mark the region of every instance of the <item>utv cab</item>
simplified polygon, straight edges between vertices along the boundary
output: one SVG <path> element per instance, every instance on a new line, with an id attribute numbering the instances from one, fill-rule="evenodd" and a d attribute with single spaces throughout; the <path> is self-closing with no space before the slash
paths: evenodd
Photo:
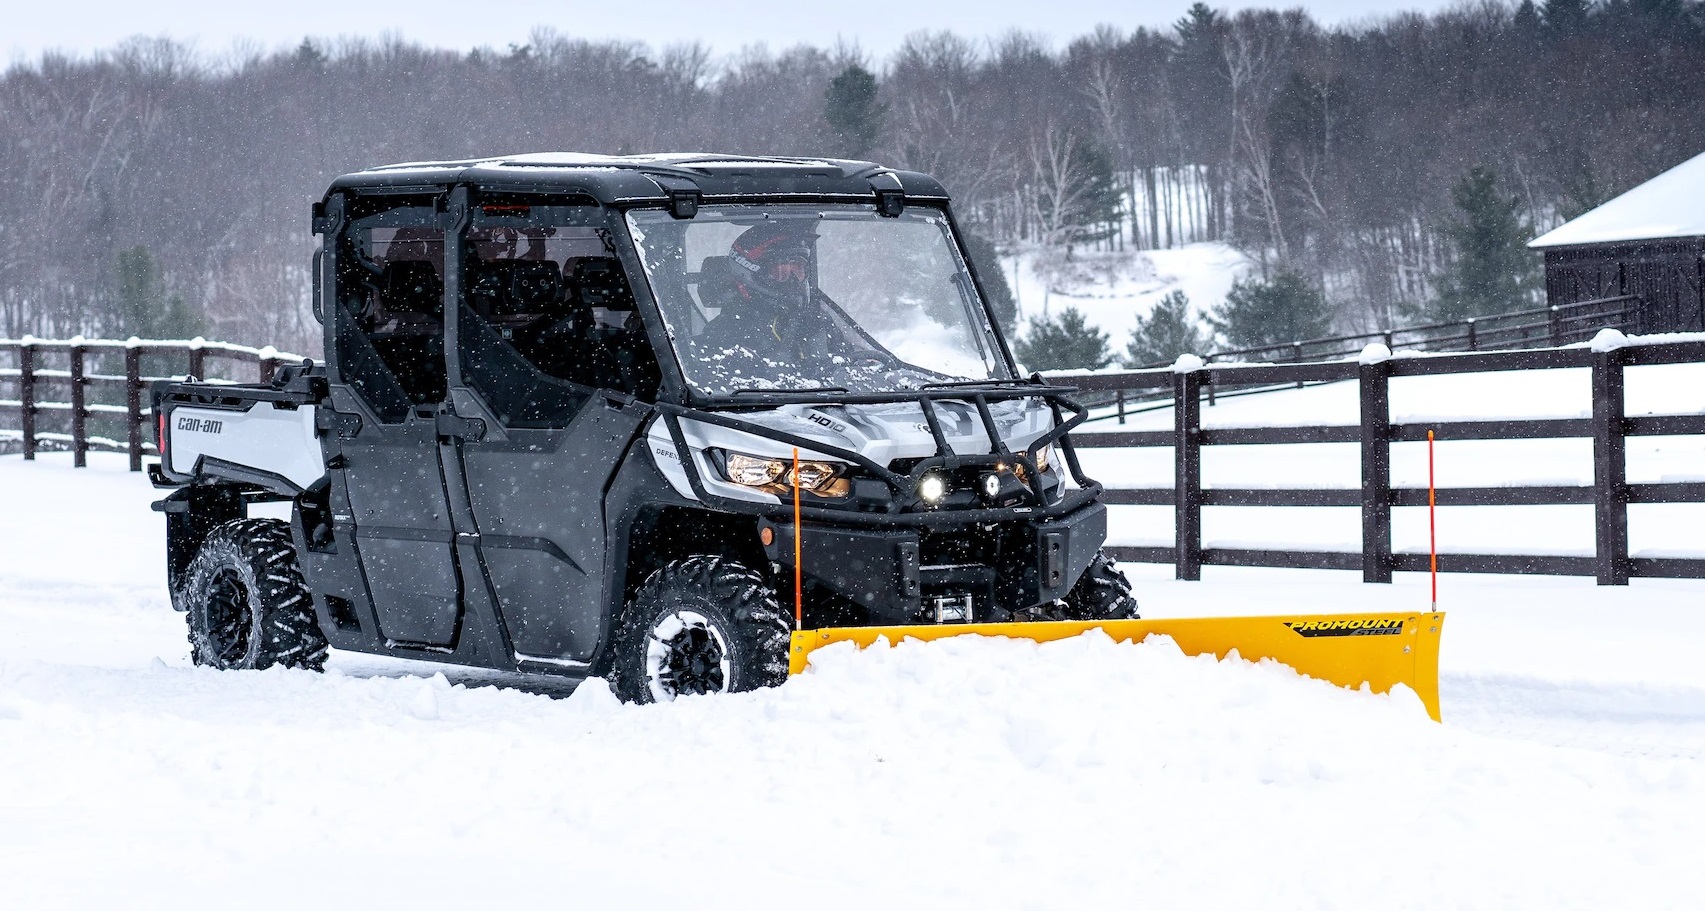
<path id="1" fill-rule="evenodd" d="M 801 628 L 1134 617 L 1127 582 L 1100 552 L 1106 526 L 1099 485 L 1083 475 L 1066 433 L 1086 417 L 1067 389 L 1020 375 L 994 321 L 938 181 L 864 162 L 680 154 L 619 157 L 543 154 L 377 168 L 338 178 L 315 208 L 314 308 L 324 327 L 325 364 L 286 368 L 268 385 L 163 382 L 153 392 L 160 433 L 155 483 L 167 488 L 168 568 L 175 606 L 187 613 L 195 661 L 221 668 L 321 667 L 329 647 L 513 671 L 610 678 L 623 698 L 645 701 L 779 684 L 788 672 L 790 631 Z M 246 518 L 250 502 L 291 501 L 291 522 Z"/>

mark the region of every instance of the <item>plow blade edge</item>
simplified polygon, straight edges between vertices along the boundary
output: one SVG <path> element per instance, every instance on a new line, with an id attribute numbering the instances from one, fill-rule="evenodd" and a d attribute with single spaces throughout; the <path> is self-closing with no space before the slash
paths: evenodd
<path id="1" fill-rule="evenodd" d="M 852 642 L 861 649 L 884 637 L 893 644 L 909 638 L 926 641 L 961 635 L 982 635 L 1047 642 L 1071 637 L 1099 628 L 1116 641 L 1140 642 L 1150 635 L 1170 635 L 1186 655 L 1212 654 L 1222 659 L 1235 650 L 1244 660 L 1272 659 L 1308 676 L 1353 689 L 1366 684 L 1375 693 L 1386 693 L 1399 682 L 1417 693 L 1433 720 L 1439 720 L 1438 657 L 1444 613 L 1390 613 L 1376 614 L 1292 615 L 1091 621 L 1066 621 L 816 629 L 793 632 L 790 654 L 790 675 L 803 672 L 814 649 L 839 642 Z"/>

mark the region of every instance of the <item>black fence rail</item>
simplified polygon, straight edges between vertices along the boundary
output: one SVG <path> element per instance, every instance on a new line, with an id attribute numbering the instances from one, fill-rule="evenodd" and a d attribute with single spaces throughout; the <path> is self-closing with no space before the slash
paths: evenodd
<path id="1" fill-rule="evenodd" d="M 1367 344 L 1383 344 L 1390 350 L 1421 350 L 1435 352 L 1482 351 L 1566 345 L 1588 340 L 1602 328 L 1627 329 L 1634 323 L 1639 297 L 1626 295 L 1455 321 L 1435 323 L 1359 334 L 1308 339 L 1258 347 L 1214 352 L 1203 356 L 1206 361 L 1256 361 L 1280 363 L 1333 359 L 1357 355 Z"/>
<path id="2" fill-rule="evenodd" d="M 37 450 L 47 447 L 71 450 L 76 467 L 84 467 L 89 448 L 127 450 L 130 470 L 141 471 L 143 455 L 155 451 L 144 428 L 153 419 L 144 394 L 146 383 L 169 376 L 208 378 L 225 372 L 234 364 L 253 364 L 258 381 L 269 382 L 279 365 L 301 360 L 268 347 L 259 349 L 198 339 L 186 341 L 128 341 L 93 339 L 45 340 L 26 337 L 0 340 L 0 433 L 8 444 L 14 440 L 25 459 L 34 459 Z M 183 367 L 182 373 L 171 370 L 176 364 Z"/>
<path id="3" fill-rule="evenodd" d="M 1587 341 L 1602 329 L 1627 330 L 1635 324 L 1640 299 L 1632 294 L 1456 321 L 1435 323 L 1366 333 L 1293 341 L 1258 347 L 1217 351 L 1201 355 L 1209 363 L 1261 362 L 1266 363 L 1299 363 L 1355 357 L 1369 344 L 1383 344 L 1390 351 L 1468 352 L 1563 346 Z M 1124 422 L 1128 408 L 1165 397 L 1161 390 L 1118 390 L 1108 393 L 1086 395 L 1084 402 L 1094 407 L 1112 406 L 1120 424 Z M 1208 387 L 1209 402 L 1234 391 L 1250 391 L 1250 387 L 1227 383 Z M 1066 378 L 1066 371 L 1050 371 L 1050 376 Z M 1146 364 L 1144 369 L 1167 367 L 1171 364 Z"/>
<path id="4" fill-rule="evenodd" d="M 1705 340 L 1630 345 L 1603 352 L 1584 347 L 1401 357 L 1370 363 L 1352 361 L 1259 365 L 1207 365 L 1193 371 L 1150 370 L 1116 374 L 1053 375 L 1052 379 L 1091 392 L 1170 394 L 1174 417 L 1173 430 L 1078 433 L 1072 439 L 1079 448 L 1173 448 L 1174 482 L 1171 488 L 1108 489 L 1104 498 L 1109 505 L 1172 506 L 1176 522 L 1173 547 L 1111 547 L 1117 560 L 1175 564 L 1177 579 L 1198 580 L 1203 565 L 1361 570 L 1365 582 L 1390 582 L 1393 571 L 1426 571 L 1427 553 L 1393 553 L 1391 542 L 1392 507 L 1427 505 L 1427 490 L 1391 486 L 1390 448 L 1393 443 L 1424 441 L 1430 429 L 1441 440 L 1593 439 L 1594 483 L 1590 486 L 1456 487 L 1436 490 L 1440 506 L 1592 504 L 1595 511 L 1595 555 L 1589 556 L 1443 553 L 1438 557 L 1440 572 L 1594 575 L 1600 584 L 1625 585 L 1630 577 L 1705 578 L 1705 559 L 1629 557 L 1627 506 L 1654 503 L 1705 503 L 1705 482 L 1627 483 L 1626 439 L 1631 436 L 1705 434 L 1705 414 L 1628 417 L 1624 411 L 1624 373 L 1628 367 L 1705 362 Z M 1591 418 L 1393 423 L 1390 418 L 1389 380 L 1399 377 L 1564 368 L 1591 369 Z M 1203 489 L 1201 455 L 1203 446 L 1357 442 L 1361 449 L 1360 489 Z M 1218 548 L 1202 546 L 1201 513 L 1204 506 L 1304 507 L 1317 506 L 1359 507 L 1363 543 L 1360 552 Z M 1348 425 L 1205 429 L 1200 422 L 1203 394 L 1214 387 L 1352 381 L 1359 385 L 1360 420 Z"/>

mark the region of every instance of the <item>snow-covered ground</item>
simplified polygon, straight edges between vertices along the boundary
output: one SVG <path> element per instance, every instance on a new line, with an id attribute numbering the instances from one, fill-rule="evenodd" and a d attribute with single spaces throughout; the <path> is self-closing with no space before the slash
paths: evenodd
<path id="1" fill-rule="evenodd" d="M 62 453 L 0 463 L 0 796 L 0 906 L 22 908 L 475 907 L 545 903 L 742 909 L 796 904 L 814 908 L 1697 908 L 1705 883 L 1705 661 L 1705 582 L 1643 580 L 1603 589 L 1586 579 L 1444 576 L 1443 725 L 1430 722 L 1414 698 L 1340 691 L 1275 666 L 1185 658 L 1165 641 L 1123 646 L 1095 637 L 1046 645 L 973 639 L 816 653 L 812 670 L 777 690 L 643 707 L 619 706 L 601 684 L 516 687 L 518 680 L 335 654 L 329 672 L 222 673 L 190 667 L 182 625 L 163 593 L 163 520 L 145 505 L 156 494 L 116 456 L 95 453 L 79 472 Z M 1402 573 L 1393 585 L 1363 585 L 1354 573 L 1211 568 L 1200 583 L 1173 582 L 1170 566 L 1127 565 L 1149 616 L 1425 608 L 1426 578 Z M 1398 415 L 1584 409 L 1565 390 L 1457 399 L 1392 393 Z M 1210 423 L 1274 423 L 1342 406 L 1337 386 L 1205 408 Z M 1462 448 L 1440 480 L 1526 479 L 1524 454 Z M 1207 473 L 1212 484 L 1274 464 L 1305 474 L 1319 454 L 1274 461 L 1273 447 L 1240 447 Z M 1101 472 L 1130 487 L 1151 482 L 1141 464 L 1100 452 Z M 1257 533 L 1289 539 L 1309 510 L 1266 510 L 1280 523 Z M 1684 410 L 1679 398 L 1654 400 L 1630 374 L 1630 407 Z M 1657 474 L 1705 473 L 1697 440 L 1670 466 Z M 1539 535 L 1555 522 L 1538 509 L 1509 520 L 1516 532 Z M 1145 520 L 1118 515 L 1114 536 L 1149 538 Z M 1674 527 L 1671 545 L 1705 547 L 1696 524 Z M 1416 482 L 1414 458 L 1400 449 L 1399 483 Z M 1354 452 L 1332 483 L 1355 484 Z M 1536 471 L 1580 474 L 1539 456 Z M 1214 533 L 1235 541 L 1245 532 L 1233 521 Z M 1464 517 L 1445 542 L 1477 524 Z"/>
<path id="2" fill-rule="evenodd" d="M 1203 315 L 1217 310 L 1235 281 L 1252 273 L 1254 265 L 1242 254 L 1224 243 L 1207 242 L 1170 249 L 1113 253 L 1079 252 L 1069 266 L 1058 261 L 1059 253 L 1028 250 L 1002 258 L 1003 272 L 1015 295 L 1021 328 L 1032 316 L 1057 315 L 1069 306 L 1083 312 L 1089 325 L 1105 331 L 1116 354 L 1122 355 L 1138 315 L 1145 315 L 1165 295 L 1179 289 L 1189 297 L 1192 313 L 1200 323 Z"/>

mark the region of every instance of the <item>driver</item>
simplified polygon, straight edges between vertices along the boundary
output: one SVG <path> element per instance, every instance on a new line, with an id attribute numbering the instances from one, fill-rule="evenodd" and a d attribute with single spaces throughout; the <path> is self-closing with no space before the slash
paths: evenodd
<path id="1" fill-rule="evenodd" d="M 764 222 L 741 233 L 730 246 L 725 281 L 703 286 L 704 304 L 721 309 L 695 342 L 717 349 L 745 349 L 753 354 L 796 365 L 819 358 L 848 353 L 845 337 L 813 295 L 810 279 L 816 233 L 811 222 L 777 220 Z"/>

